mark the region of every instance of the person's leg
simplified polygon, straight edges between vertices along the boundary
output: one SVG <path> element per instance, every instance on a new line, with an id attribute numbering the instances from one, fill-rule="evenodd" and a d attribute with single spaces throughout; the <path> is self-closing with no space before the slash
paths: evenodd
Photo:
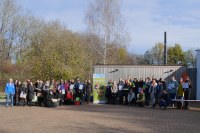
<path id="1" fill-rule="evenodd" d="M 65 94 L 62 94 L 62 103 L 65 104 Z"/>
<path id="2" fill-rule="evenodd" d="M 10 94 L 11 100 L 11 106 L 13 106 L 14 95 L 12 94 Z"/>
<path id="3" fill-rule="evenodd" d="M 90 101 L 90 96 L 88 92 L 87 97 L 87 102 L 89 105 Z"/>
<path id="4" fill-rule="evenodd" d="M 173 97 L 173 93 L 169 93 L 170 99 L 170 106 L 174 105 L 173 104 L 172 98 L 173 100 L 174 98 Z"/>
<path id="5" fill-rule="evenodd" d="M 123 98 L 122 91 L 119 91 L 119 103 L 122 104 L 123 102 Z"/>
<path id="6" fill-rule="evenodd" d="M 176 99 L 176 93 L 172 93 L 172 99 Z M 172 105 L 174 108 L 175 104 L 175 101 L 172 101 Z"/>
<path id="7" fill-rule="evenodd" d="M 153 108 L 155 108 L 156 104 L 156 96 L 157 95 L 153 94 Z"/>
<path id="8" fill-rule="evenodd" d="M 128 104 L 128 92 L 126 92 L 125 97 L 125 104 Z"/>
<path id="9" fill-rule="evenodd" d="M 145 94 L 145 104 L 147 107 L 148 103 L 147 105 L 147 100 L 148 98 L 146 92 Z"/>
<path id="10" fill-rule="evenodd" d="M 6 106 L 8 107 L 9 104 L 10 94 L 6 94 Z"/>
<path id="11" fill-rule="evenodd" d="M 189 91 L 187 90 L 185 91 L 184 92 L 185 100 L 189 100 Z M 185 101 L 185 109 L 188 109 L 188 106 L 189 102 L 187 101 Z"/>
<path id="12" fill-rule="evenodd" d="M 29 99 L 28 101 L 28 105 L 31 106 L 32 106 L 32 99 Z"/>

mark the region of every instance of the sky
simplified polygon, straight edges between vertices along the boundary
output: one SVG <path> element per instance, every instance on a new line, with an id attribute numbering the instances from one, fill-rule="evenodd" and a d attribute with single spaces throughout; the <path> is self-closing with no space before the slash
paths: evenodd
<path id="1" fill-rule="evenodd" d="M 164 41 L 164 31 L 167 30 L 167 45 L 172 47 L 175 43 L 179 43 L 182 47 L 184 51 L 191 49 L 195 50 L 200 48 L 200 0 L 122 0 L 121 8 L 121 12 L 125 21 L 125 28 L 129 35 L 131 40 L 127 45 L 128 51 L 132 53 L 139 54 L 144 54 L 148 50 L 152 48 L 156 43 Z M 86 26 L 84 22 L 85 11 L 87 10 L 88 4 L 93 0 L 16 0 L 16 3 L 21 6 L 26 10 L 30 11 L 36 16 L 43 18 L 48 21 L 55 20 L 59 20 L 63 24 L 67 26 L 67 28 L 75 32 L 82 32 L 86 31 Z"/>

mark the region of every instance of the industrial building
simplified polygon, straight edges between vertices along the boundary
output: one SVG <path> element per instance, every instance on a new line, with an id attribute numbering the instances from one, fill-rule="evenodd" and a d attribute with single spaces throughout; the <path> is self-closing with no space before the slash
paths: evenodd
<path id="1" fill-rule="evenodd" d="M 196 99 L 196 69 L 189 69 L 185 66 L 172 66 L 150 65 L 97 65 L 93 66 L 94 70 L 94 74 L 105 74 L 105 80 L 108 81 L 108 80 L 117 81 L 121 78 L 125 79 L 129 76 L 134 77 L 146 79 L 144 78 L 148 77 L 152 78 L 152 76 L 153 76 L 159 79 L 159 78 L 163 78 L 168 83 L 172 76 L 175 76 L 176 79 L 179 80 L 183 73 L 186 72 L 187 72 L 193 84 L 193 86 L 191 90 L 191 99 Z M 200 67 L 199 69 L 199 77 L 200 75 Z M 200 51 L 199 53 L 199 60 L 200 58 Z M 200 60 L 199 63 L 200 65 Z M 200 83 L 199 86 L 200 88 Z"/>

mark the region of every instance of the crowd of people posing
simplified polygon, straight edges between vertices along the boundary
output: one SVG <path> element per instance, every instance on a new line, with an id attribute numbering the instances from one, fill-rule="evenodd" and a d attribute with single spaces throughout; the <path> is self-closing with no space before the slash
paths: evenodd
<path id="1" fill-rule="evenodd" d="M 113 81 L 109 81 L 107 86 L 106 93 L 107 102 L 110 104 L 116 103 L 116 101 L 119 101 L 119 104 L 133 104 L 141 106 L 149 106 L 153 108 L 157 105 L 162 108 L 166 109 L 167 106 L 170 106 L 175 107 L 175 105 L 179 108 L 183 108 L 188 109 L 188 104 L 190 88 L 191 88 L 191 83 L 188 77 L 188 79 L 184 81 L 182 77 L 178 82 L 173 75 L 169 83 L 166 83 L 162 78 L 158 79 L 153 77 L 151 80 L 148 76 L 144 81 L 142 78 L 138 80 L 137 78 L 131 79 L 130 75 L 126 80 L 120 79 L 118 85 L 116 81 L 112 82 Z"/>
<path id="2" fill-rule="evenodd" d="M 81 104 L 85 102 L 89 103 L 91 101 L 90 96 L 92 92 L 92 85 L 90 80 L 87 80 L 83 83 L 80 82 L 79 78 L 76 78 L 76 82 L 74 79 L 69 80 L 65 80 L 65 82 L 62 78 L 60 81 L 50 80 L 52 81 L 48 80 L 45 82 L 41 81 L 43 80 L 38 80 L 34 83 L 29 79 L 25 82 L 21 83 L 23 82 L 16 80 L 15 80 L 14 84 L 12 79 L 11 78 L 8 84 L 7 82 L 5 89 L 6 97 L 6 106 L 10 105 L 9 104 L 9 101 L 11 101 L 11 106 L 15 105 L 17 106 L 26 105 L 31 106 L 34 104 L 39 106 L 54 107 L 64 104 Z"/>
<path id="3" fill-rule="evenodd" d="M 143 80 L 142 78 L 138 80 L 137 77 L 133 79 L 129 76 L 126 80 L 120 79 L 119 82 L 109 80 L 106 86 L 105 96 L 108 104 L 133 104 L 141 106 L 149 106 L 154 109 L 157 105 L 162 108 L 167 108 L 168 105 L 174 107 L 176 102 L 177 107 L 180 108 L 185 107 L 183 108 L 188 109 L 189 91 L 190 93 L 191 83 L 188 79 L 184 81 L 182 77 L 178 82 L 173 75 L 170 82 L 166 83 L 162 78 L 158 79 L 152 77 L 152 80 L 148 77 Z M 92 102 L 93 95 L 93 87 L 91 81 L 87 80 L 83 83 L 80 82 L 79 78 L 74 79 L 66 80 L 61 79 L 60 81 L 48 80 L 45 83 L 41 80 L 37 80 L 34 84 L 29 78 L 26 82 L 22 82 L 17 80 L 13 83 L 12 79 L 7 83 L 5 89 L 6 97 L 6 106 L 10 105 L 9 104 L 9 100 L 11 100 L 11 106 L 16 105 L 16 106 L 25 105 L 31 106 L 34 104 L 40 106 L 52 107 L 56 107 L 63 104 L 77 104 L 88 103 Z"/>

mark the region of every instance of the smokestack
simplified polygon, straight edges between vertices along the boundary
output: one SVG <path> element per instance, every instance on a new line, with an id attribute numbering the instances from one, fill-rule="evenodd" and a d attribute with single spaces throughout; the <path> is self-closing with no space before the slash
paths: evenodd
<path id="1" fill-rule="evenodd" d="M 167 32 L 165 30 L 164 35 L 164 65 L 167 65 Z"/>

